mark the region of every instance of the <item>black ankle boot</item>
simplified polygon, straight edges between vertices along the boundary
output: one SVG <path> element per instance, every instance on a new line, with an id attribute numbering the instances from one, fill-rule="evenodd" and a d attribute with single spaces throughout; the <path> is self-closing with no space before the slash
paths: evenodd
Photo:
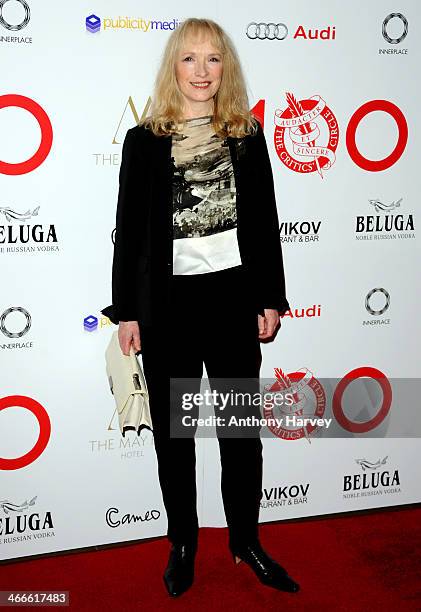
<path id="1" fill-rule="evenodd" d="M 194 578 L 194 563 L 197 546 L 193 544 L 172 544 L 166 569 L 163 578 L 169 595 L 174 596 L 180 595 L 188 589 L 192 585 Z"/>
<path id="2" fill-rule="evenodd" d="M 287 571 L 282 567 L 263 550 L 259 542 L 257 541 L 237 549 L 231 549 L 234 560 L 237 564 L 242 560 L 250 566 L 257 576 L 260 581 L 264 584 L 283 591 L 292 592 L 298 592 L 300 587 L 287 573 Z"/>

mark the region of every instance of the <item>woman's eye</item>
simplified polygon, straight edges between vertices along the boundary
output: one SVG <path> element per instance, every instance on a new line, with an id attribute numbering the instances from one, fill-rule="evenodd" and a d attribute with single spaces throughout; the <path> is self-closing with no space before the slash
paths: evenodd
<path id="1" fill-rule="evenodd" d="M 188 61 L 192 59 L 194 59 L 190 56 L 187 57 L 182 60 L 184 61 Z"/>
<path id="2" fill-rule="evenodd" d="M 210 59 L 210 61 L 219 62 L 220 62 L 220 59 L 216 57 L 214 57 Z"/>

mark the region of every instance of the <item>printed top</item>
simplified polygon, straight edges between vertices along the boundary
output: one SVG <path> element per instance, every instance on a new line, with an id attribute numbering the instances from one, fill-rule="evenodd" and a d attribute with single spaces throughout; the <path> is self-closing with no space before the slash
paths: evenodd
<path id="1" fill-rule="evenodd" d="M 225 140 L 216 135 L 213 128 L 211 115 L 187 120 L 182 134 L 173 134 L 171 154 L 174 172 L 173 187 L 173 274 L 200 274 L 224 269 L 240 265 L 241 261 L 237 238 L 236 192 L 234 175 L 229 148 Z"/>

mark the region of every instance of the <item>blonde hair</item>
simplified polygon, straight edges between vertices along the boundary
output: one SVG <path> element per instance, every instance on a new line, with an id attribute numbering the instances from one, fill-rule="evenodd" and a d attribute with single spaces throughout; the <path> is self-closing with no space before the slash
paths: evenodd
<path id="1" fill-rule="evenodd" d="M 257 121 L 250 112 L 246 86 L 239 59 L 231 39 L 217 23 L 209 19 L 189 18 L 173 31 L 168 40 L 157 75 L 151 109 L 151 115 L 139 122 L 152 130 L 156 136 L 168 135 L 176 132 L 183 126 L 185 119 L 183 115 L 184 100 L 176 79 L 175 64 L 186 39 L 203 39 L 208 38 L 221 54 L 223 67 L 220 86 L 214 98 L 213 126 L 216 133 L 223 137 L 229 136 L 240 138 L 256 132 L 257 126 Z"/>

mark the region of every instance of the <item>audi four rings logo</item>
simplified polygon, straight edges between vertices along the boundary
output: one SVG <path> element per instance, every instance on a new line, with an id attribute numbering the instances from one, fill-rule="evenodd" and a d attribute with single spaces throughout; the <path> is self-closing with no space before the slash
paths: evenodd
<path id="1" fill-rule="evenodd" d="M 29 22 L 30 18 L 30 10 L 29 6 L 25 0 L 15 0 L 24 8 L 24 17 L 21 23 L 15 24 L 10 23 L 4 18 L 3 13 L 3 9 L 5 4 L 11 0 L 0 0 L 0 25 L 7 29 L 11 31 L 17 31 L 21 30 L 27 26 Z"/>
<path id="2" fill-rule="evenodd" d="M 370 290 L 366 297 L 365 304 L 367 311 L 371 314 L 376 316 L 381 315 L 389 308 L 390 302 L 390 294 L 383 288 L 375 288 Z M 380 309 L 376 310 L 372 308 L 370 304 L 370 300 L 374 294 L 380 292 L 385 296 L 385 302 L 384 306 Z"/>
<path id="3" fill-rule="evenodd" d="M 29 330 L 31 326 L 31 315 L 27 310 L 22 307 L 18 306 L 19 307 L 11 307 L 5 310 L 0 317 L 0 329 L 4 335 L 10 338 L 17 338 L 21 337 L 26 334 Z M 9 314 L 16 311 L 21 312 L 24 316 L 26 320 L 26 325 L 21 331 L 17 332 L 12 332 L 7 329 L 6 324 L 6 319 Z"/>
<path id="4" fill-rule="evenodd" d="M 398 44 L 403 41 L 406 37 L 408 33 L 408 22 L 404 15 L 400 13 L 390 13 L 384 20 L 382 26 L 382 34 L 384 38 L 388 43 L 393 44 Z M 403 25 L 403 30 L 401 35 L 397 38 L 393 38 L 389 35 L 387 31 L 387 27 L 389 23 L 394 17 L 400 19 Z"/>
<path id="5" fill-rule="evenodd" d="M 283 40 L 287 37 L 288 33 L 288 29 L 286 25 L 282 23 L 262 23 L 252 22 L 248 24 L 246 32 L 247 37 L 251 39 L 270 40 Z"/>

